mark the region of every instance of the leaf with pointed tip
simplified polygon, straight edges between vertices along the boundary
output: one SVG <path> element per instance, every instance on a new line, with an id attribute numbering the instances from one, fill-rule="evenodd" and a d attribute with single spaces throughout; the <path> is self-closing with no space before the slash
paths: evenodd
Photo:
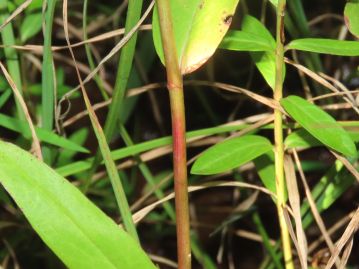
<path id="1" fill-rule="evenodd" d="M 284 142 L 286 148 L 294 148 L 298 147 L 303 148 L 308 148 L 318 146 L 323 146 L 323 144 L 304 129 L 300 129 L 298 130 L 293 132 L 287 136 Z M 348 133 L 351 138 L 355 143 L 359 142 L 359 133 L 355 131 L 348 131 Z"/>
<path id="2" fill-rule="evenodd" d="M 346 3 L 344 11 L 344 15 L 345 23 L 352 34 L 359 38 L 359 1 L 357 0 L 351 0 Z"/>
<path id="3" fill-rule="evenodd" d="M 205 63 L 214 53 L 229 28 L 232 18 L 239 0 L 223 0 L 219 1 L 207 0 L 170 0 L 172 22 L 175 38 L 177 52 L 181 73 L 185 74 L 193 72 Z M 163 64 L 164 58 L 157 9 L 156 7 L 153 17 L 153 37 L 156 50 Z"/>
<path id="4" fill-rule="evenodd" d="M 272 146 L 269 140 L 264 137 L 255 135 L 246 135 L 246 136 L 229 139 L 213 146 L 201 154 L 192 167 L 191 172 L 193 174 L 199 174 L 206 175 L 220 173 L 236 168 L 246 163 L 271 150 L 272 150 Z"/>
<path id="5" fill-rule="evenodd" d="M 156 268 L 135 240 L 93 204 L 74 186 L 45 164 L 27 152 L 14 145 L 0 141 L 0 182 L 16 202 L 32 226 L 42 239 L 64 263 L 68 268 L 85 269 L 93 268 L 110 269 L 130 269 L 135 268 L 152 269 Z"/>
<path id="6" fill-rule="evenodd" d="M 356 156 L 356 147 L 353 141 L 347 132 L 327 113 L 315 105 L 298 96 L 290 96 L 281 100 L 280 102 L 286 112 L 315 138 L 325 145 L 347 156 Z"/>

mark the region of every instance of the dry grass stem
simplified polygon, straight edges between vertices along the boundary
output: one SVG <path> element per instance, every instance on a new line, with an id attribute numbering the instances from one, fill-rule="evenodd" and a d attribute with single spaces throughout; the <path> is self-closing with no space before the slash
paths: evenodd
<path id="1" fill-rule="evenodd" d="M 43 160 L 41 149 L 40 141 L 37 136 L 33 122 L 30 115 L 29 111 L 25 102 L 15 83 L 12 79 L 10 75 L 2 63 L 1 61 L 0 63 L 0 67 L 5 77 L 14 93 L 14 95 L 18 101 L 20 105 L 25 116 L 25 118 L 28 124 L 30 129 L 33 142 L 34 151 L 37 158 L 41 160 Z"/>

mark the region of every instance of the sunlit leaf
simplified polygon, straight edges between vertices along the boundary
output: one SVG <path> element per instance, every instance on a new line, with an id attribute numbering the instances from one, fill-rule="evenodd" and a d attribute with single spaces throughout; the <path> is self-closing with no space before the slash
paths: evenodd
<path id="1" fill-rule="evenodd" d="M 128 269 L 137 268 L 152 269 L 156 268 L 151 262 L 136 241 L 85 197 L 78 189 L 46 165 L 38 160 L 30 154 L 14 145 L 0 141 L 0 182 L 16 202 L 32 226 L 42 239 L 64 263 L 68 268 L 85 269 L 93 268 L 116 269 Z"/>
<path id="2" fill-rule="evenodd" d="M 247 136 L 232 138 L 213 146 L 201 154 L 192 167 L 191 172 L 193 174 L 214 174 L 228 171 L 238 167 L 246 163 L 271 150 L 272 150 L 272 146 L 269 140 L 263 137 L 255 135 L 247 135 Z"/>
<path id="3" fill-rule="evenodd" d="M 275 57 L 276 42 L 272 35 L 268 30 L 259 20 L 254 17 L 246 15 L 242 22 L 242 30 L 248 33 L 251 33 L 261 37 L 261 38 L 266 40 L 267 44 L 272 47 L 272 51 L 258 52 L 251 52 L 250 54 L 256 66 L 269 86 L 274 90 L 275 82 L 275 74 L 276 70 Z M 285 65 L 283 65 L 283 79 L 284 81 L 286 70 Z"/>
<path id="4" fill-rule="evenodd" d="M 276 7 L 277 7 L 278 3 L 278 0 L 270 0 L 270 3 Z"/>
<path id="5" fill-rule="evenodd" d="M 354 35 L 359 38 L 359 1 L 357 0 L 351 0 L 346 3 L 344 11 L 344 16 L 345 22 L 350 32 Z"/>
<path id="6" fill-rule="evenodd" d="M 275 84 L 275 69 L 276 71 L 275 56 L 276 42 L 272 35 L 260 21 L 254 17 L 246 15 L 242 22 L 242 31 L 229 31 L 220 45 L 220 48 L 238 51 L 249 51 L 252 58 L 256 66 L 270 87 L 273 89 Z M 283 80 L 285 76 L 285 64 L 283 69 L 284 71 Z"/>
<path id="7" fill-rule="evenodd" d="M 230 30 L 222 41 L 220 45 L 220 48 L 237 51 L 273 51 L 273 47 L 270 45 L 266 39 L 252 33 L 241 31 Z"/>
<path id="8" fill-rule="evenodd" d="M 202 65 L 212 56 L 231 24 L 232 18 L 239 0 L 224 0 L 220 1 L 206 0 L 170 0 L 171 9 L 171 13 L 179 63 L 182 74 L 191 73 L 197 69 Z M 157 9 L 155 9 L 153 17 L 153 37 L 156 50 L 163 64 L 164 58 L 159 25 Z"/>
<path id="9" fill-rule="evenodd" d="M 327 113 L 315 105 L 300 97 L 296 96 L 289 96 L 289 97 L 282 99 L 280 103 L 289 115 L 295 120 L 314 137 L 327 146 L 347 156 L 356 156 L 356 148 L 354 143 L 347 132 Z"/>

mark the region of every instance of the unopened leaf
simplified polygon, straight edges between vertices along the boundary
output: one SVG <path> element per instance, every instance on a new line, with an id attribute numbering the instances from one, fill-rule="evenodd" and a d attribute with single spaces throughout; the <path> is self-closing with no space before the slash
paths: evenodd
<path id="1" fill-rule="evenodd" d="M 247 136 L 232 138 L 213 146 L 201 154 L 192 167 L 191 172 L 193 174 L 202 174 L 204 175 L 220 173 L 236 168 L 246 163 L 271 150 L 272 150 L 272 146 L 269 140 L 261 136 L 253 135 L 247 135 Z"/>
<path id="2" fill-rule="evenodd" d="M 170 0 L 172 21 L 179 63 L 182 74 L 190 73 L 196 70 L 208 60 L 213 54 L 230 26 L 235 10 L 239 0 L 223 0 L 219 1 L 207 0 Z M 163 64 L 164 58 L 157 9 L 156 7 L 153 17 L 153 37 L 156 50 Z"/>
<path id="3" fill-rule="evenodd" d="M 314 137 L 327 146 L 347 156 L 356 156 L 356 148 L 354 142 L 346 131 L 327 113 L 315 105 L 300 97 L 296 96 L 289 96 L 289 97 L 282 99 L 280 103 L 289 115 L 296 121 Z"/>
<path id="4" fill-rule="evenodd" d="M 345 22 L 350 32 L 354 35 L 359 38 L 359 1 L 357 0 L 351 0 L 346 3 L 344 11 L 344 16 Z"/>
<path id="5" fill-rule="evenodd" d="M 130 269 L 135 268 L 152 269 L 156 268 L 152 263 L 136 241 L 85 197 L 79 190 L 49 167 L 35 158 L 30 154 L 14 145 L 0 141 L 0 181 L 21 209 L 32 226 L 42 239 L 64 263 L 68 268 L 81 269 L 101 268 L 106 269 Z"/>
<path id="6" fill-rule="evenodd" d="M 311 52 L 329 54 L 333 55 L 346 56 L 359 56 L 359 42 L 355 41 L 350 41 L 330 39 L 310 38 L 306 38 L 302 39 L 298 39 L 294 40 L 287 45 L 286 49 L 292 49 Z"/>

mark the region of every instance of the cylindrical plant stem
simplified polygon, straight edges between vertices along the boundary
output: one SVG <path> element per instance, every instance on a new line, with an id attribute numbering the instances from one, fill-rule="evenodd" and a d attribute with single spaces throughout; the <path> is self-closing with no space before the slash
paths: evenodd
<path id="1" fill-rule="evenodd" d="M 190 234 L 187 183 L 186 149 L 185 130 L 185 115 L 183 89 L 183 81 L 179 66 L 176 49 L 174 34 L 172 24 L 170 6 L 168 0 L 157 0 L 157 6 L 161 31 L 161 36 L 163 47 L 167 76 L 167 84 L 170 96 L 172 125 L 173 147 L 174 178 L 175 184 L 176 223 L 177 237 L 178 269 L 191 269 L 191 263 Z"/>
<path id="2" fill-rule="evenodd" d="M 291 241 L 284 215 L 285 195 L 286 192 L 284 172 L 284 157 L 283 134 L 283 130 L 282 113 L 279 109 L 275 109 L 274 114 L 275 157 L 276 190 L 277 192 L 277 206 L 281 235 L 285 265 L 285 269 L 294 269 L 292 258 Z M 277 19 L 276 42 L 276 73 L 274 95 L 274 99 L 279 102 L 283 95 L 283 77 L 284 55 L 284 16 L 286 0 L 279 0 L 277 10 Z"/>

